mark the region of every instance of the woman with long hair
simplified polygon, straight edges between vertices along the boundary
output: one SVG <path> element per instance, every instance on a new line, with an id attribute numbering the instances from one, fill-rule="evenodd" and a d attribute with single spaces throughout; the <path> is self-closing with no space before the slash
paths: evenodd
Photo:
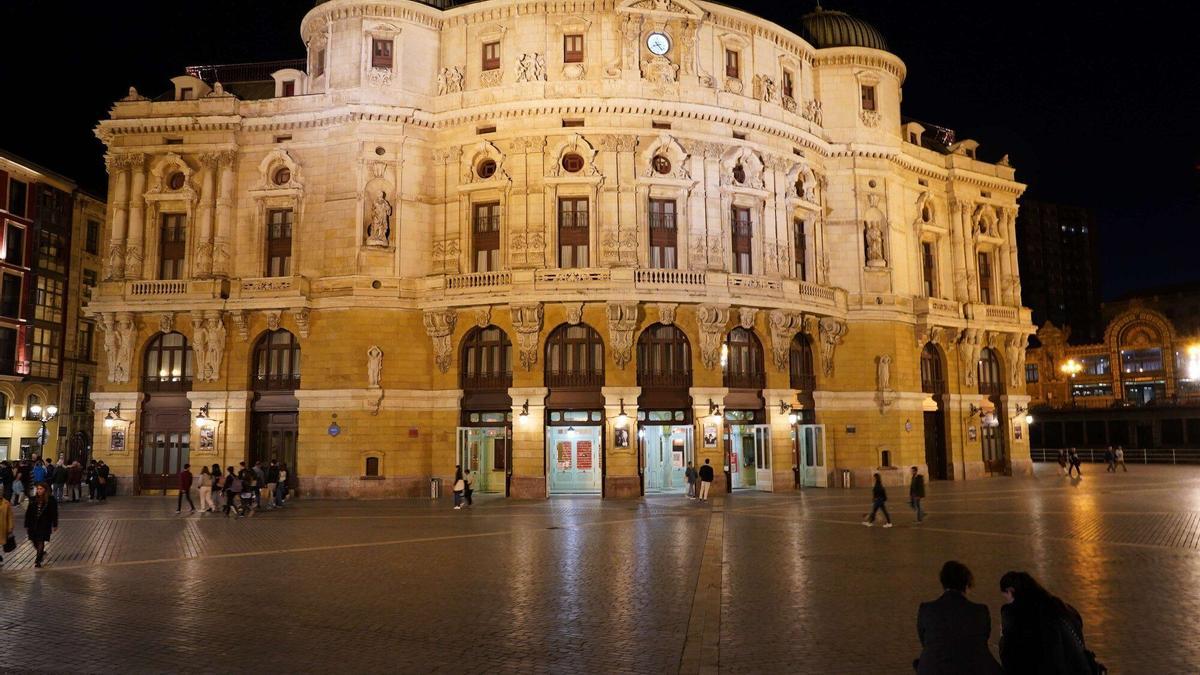
<path id="1" fill-rule="evenodd" d="M 1107 672 L 1093 670 L 1094 655 L 1085 648 L 1082 617 L 1074 608 L 1042 587 L 1032 576 L 1025 572 L 1011 571 L 1004 574 L 1000 580 L 1000 590 L 1008 602 L 1001 607 L 1002 627 L 1000 650 L 1001 663 L 1007 673 L 1090 675 L 1094 672 Z"/>
<path id="2" fill-rule="evenodd" d="M 25 526 L 29 539 L 33 544 L 37 552 L 35 567 L 41 568 L 45 554 L 45 545 L 50 539 L 52 533 L 58 529 L 58 515 L 57 502 L 54 497 L 49 494 L 49 488 L 45 482 L 36 483 L 34 494 L 30 495 L 25 514 Z"/>
<path id="3" fill-rule="evenodd" d="M 201 512 L 212 512 L 214 508 L 211 496 L 212 492 L 212 478 L 209 466 L 203 466 L 198 480 L 199 490 L 199 496 L 201 504 Z"/>

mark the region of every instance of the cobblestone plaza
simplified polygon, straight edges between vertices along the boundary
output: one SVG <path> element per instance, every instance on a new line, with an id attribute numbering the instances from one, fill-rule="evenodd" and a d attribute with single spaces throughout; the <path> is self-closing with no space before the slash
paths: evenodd
<path id="1" fill-rule="evenodd" d="M 899 487 L 891 491 L 894 529 L 861 527 L 867 491 L 809 490 L 799 494 L 735 493 L 706 506 L 675 496 L 632 501 L 565 498 L 536 502 L 483 498 L 465 512 L 431 501 L 295 502 L 284 510 L 240 520 L 211 516 L 175 516 L 173 499 L 128 496 L 100 505 L 66 505 L 44 569 L 36 570 L 28 543 L 6 557 L 0 578 L 4 608 L 0 670 L 106 671 L 228 671 L 250 659 L 276 672 L 794 672 L 901 673 L 919 652 L 915 623 L 917 604 L 938 595 L 937 571 L 944 559 L 957 558 L 974 569 L 978 585 L 971 595 L 992 608 L 992 651 L 1000 637 L 998 577 L 1009 568 L 1027 570 L 1083 613 L 1088 643 L 1115 673 L 1194 673 L 1200 663 L 1200 646 L 1192 638 L 1200 611 L 1200 470 L 1137 466 L 1114 476 L 1091 464 L 1087 476 L 1073 483 L 1039 465 L 1035 478 L 931 484 L 926 523 L 916 526 Z M 75 649 L 32 650 L 46 640 Z"/>

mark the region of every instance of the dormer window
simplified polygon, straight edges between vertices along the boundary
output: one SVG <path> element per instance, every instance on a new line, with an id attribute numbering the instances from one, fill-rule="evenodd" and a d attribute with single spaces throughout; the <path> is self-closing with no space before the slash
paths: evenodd
<path id="1" fill-rule="evenodd" d="M 584 37 L 580 34 L 564 35 L 563 45 L 564 53 L 563 59 L 565 63 L 579 63 L 583 62 Z"/>
<path id="2" fill-rule="evenodd" d="M 372 60 L 371 64 L 373 68 L 386 69 L 390 70 L 393 66 L 393 41 L 389 39 L 372 39 Z"/>
<path id="3" fill-rule="evenodd" d="M 861 106 L 863 111 L 877 111 L 876 96 L 876 89 L 874 85 L 861 85 Z"/>
<path id="4" fill-rule="evenodd" d="M 179 90 L 179 100 L 195 100 L 196 97 L 194 88 L 190 87 L 184 87 Z"/>
<path id="5" fill-rule="evenodd" d="M 492 70 L 496 70 L 500 68 L 500 42 L 496 41 L 483 44 L 482 49 L 482 70 L 487 71 Z"/>
<path id="6" fill-rule="evenodd" d="M 740 52 L 732 49 L 725 49 L 725 76 L 731 78 L 740 78 Z"/>
<path id="7" fill-rule="evenodd" d="M 295 96 L 295 84 L 296 84 L 294 80 L 287 80 L 282 83 L 281 97 L 290 97 Z"/>

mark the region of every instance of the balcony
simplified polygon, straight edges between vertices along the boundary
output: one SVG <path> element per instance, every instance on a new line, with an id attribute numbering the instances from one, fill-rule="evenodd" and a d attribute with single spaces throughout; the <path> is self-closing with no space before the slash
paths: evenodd
<path id="1" fill-rule="evenodd" d="M 929 297 L 916 297 L 914 301 L 914 310 L 920 319 L 925 317 L 957 320 L 963 317 L 961 302 Z M 1001 309 L 1013 309 L 1011 308 L 997 308 Z"/>
<path id="2" fill-rule="evenodd" d="M 706 282 L 706 273 L 701 271 L 670 269 L 637 269 L 634 275 L 635 284 L 639 289 L 656 290 L 679 290 L 697 292 L 703 292 Z"/>
<path id="3" fill-rule="evenodd" d="M 104 285 L 110 288 L 116 286 L 125 301 L 146 301 L 209 300 L 227 298 L 229 291 L 229 283 L 227 279 L 207 279 L 161 280 L 131 280 Z M 97 299 L 97 305 L 110 299 L 107 293 L 102 291 Z"/>
<path id="4" fill-rule="evenodd" d="M 464 274 L 448 275 L 445 279 L 445 289 L 454 292 L 472 292 L 480 289 L 489 290 L 508 290 L 512 284 L 512 276 L 510 271 L 489 271 Z"/>
<path id="5" fill-rule="evenodd" d="M 966 315 L 968 319 L 998 323 L 1028 326 L 1032 321 L 1030 311 L 1024 308 L 983 304 L 979 303 L 971 303 L 966 305 Z"/>

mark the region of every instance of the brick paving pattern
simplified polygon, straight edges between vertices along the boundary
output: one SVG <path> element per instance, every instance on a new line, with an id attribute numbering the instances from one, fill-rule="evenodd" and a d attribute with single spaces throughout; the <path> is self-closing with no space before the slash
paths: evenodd
<path id="1" fill-rule="evenodd" d="M 948 557 L 964 561 L 974 570 L 978 585 L 972 596 L 993 608 L 993 649 L 1000 636 L 998 578 L 1007 569 L 1026 569 L 1082 612 L 1089 644 L 1114 673 L 1200 672 L 1200 522 L 1200 468 L 1134 466 L 1129 474 L 1090 473 L 1080 481 L 1065 480 L 1040 467 L 1038 478 L 930 484 L 927 523 L 917 526 L 900 489 L 891 490 L 892 530 L 858 524 L 870 501 L 865 491 L 816 490 L 778 495 L 739 492 L 708 507 L 674 496 L 625 501 L 573 498 L 534 503 L 485 498 L 463 513 L 429 501 L 296 502 L 284 510 L 235 521 L 217 516 L 175 516 L 173 498 L 119 498 L 102 505 L 66 504 L 44 569 L 34 570 L 32 549 L 24 542 L 1 566 L 0 669 L 94 672 L 231 672 L 256 659 L 277 672 L 638 673 L 713 672 L 906 673 L 919 650 L 914 622 L 917 604 L 938 595 L 937 570 Z M 45 651 L 32 648 L 48 640 L 70 640 L 87 648 Z"/>

